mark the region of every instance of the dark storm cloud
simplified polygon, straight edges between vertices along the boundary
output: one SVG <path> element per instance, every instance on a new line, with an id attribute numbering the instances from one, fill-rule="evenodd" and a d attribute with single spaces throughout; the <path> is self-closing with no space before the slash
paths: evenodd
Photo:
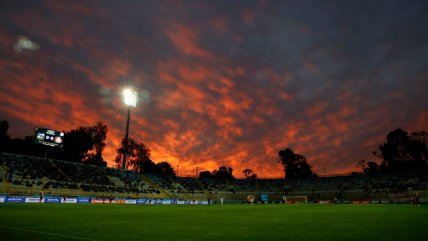
<path id="1" fill-rule="evenodd" d="M 195 167 L 211 170 L 221 165 L 231 165 L 238 176 L 243 169 L 252 167 L 259 176 L 282 176 L 282 167 L 276 162 L 278 150 L 288 146 L 305 155 L 317 172 L 337 173 L 352 170 L 359 159 L 373 159 L 371 153 L 382 142 L 389 131 L 399 127 L 412 131 L 428 129 L 427 90 L 428 35 L 426 16 L 428 5 L 423 1 L 178 1 L 77 1 L 69 2 L 47 1 L 18 1 L 2 3 L 0 31 L 1 119 L 9 119 L 13 135 L 28 135 L 29 126 L 35 123 L 65 130 L 102 120 L 110 127 L 104 156 L 111 164 L 123 134 L 126 109 L 121 102 L 120 89 L 125 85 L 133 85 L 145 97 L 132 112 L 131 136 L 151 147 L 154 161 L 169 161 L 174 165 L 180 164 L 180 173 L 191 174 Z M 41 46 L 38 51 L 15 52 L 12 47 L 20 35 Z"/>

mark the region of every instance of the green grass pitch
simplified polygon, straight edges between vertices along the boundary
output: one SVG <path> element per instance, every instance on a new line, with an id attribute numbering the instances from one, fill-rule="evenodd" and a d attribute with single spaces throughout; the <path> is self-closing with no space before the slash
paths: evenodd
<path id="1" fill-rule="evenodd" d="M 374 240 L 398 240 L 402 241 L 413 240 L 426 240 L 428 223 L 428 206 L 380 204 L 358 205 L 176 205 L 115 205 L 97 204 L 93 205 L 81 204 L 10 204 L 0 204 L 0 240 L 116 240 L 214 240 L 218 241 L 229 240 L 330 240 L 363 240 L 367 241 Z"/>

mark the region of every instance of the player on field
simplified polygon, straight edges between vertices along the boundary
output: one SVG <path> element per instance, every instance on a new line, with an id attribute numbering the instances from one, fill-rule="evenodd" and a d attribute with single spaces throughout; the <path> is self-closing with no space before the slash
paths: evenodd
<path id="1" fill-rule="evenodd" d="M 40 191 L 39 196 L 39 203 L 42 203 L 43 201 L 44 195 L 43 191 Z"/>

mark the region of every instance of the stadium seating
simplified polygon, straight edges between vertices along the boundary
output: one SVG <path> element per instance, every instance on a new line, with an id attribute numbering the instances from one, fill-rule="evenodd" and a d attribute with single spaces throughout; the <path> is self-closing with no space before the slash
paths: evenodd
<path id="1" fill-rule="evenodd" d="M 5 181 L 1 182 L 0 189 L 0 193 L 37 193 L 42 190 L 53 193 L 69 194 L 74 195 L 111 195 L 112 192 L 117 196 L 140 196 L 141 193 L 151 197 L 158 197 L 161 192 L 143 181 L 142 177 L 132 172 L 78 163 L 68 162 L 57 160 L 47 160 L 42 158 L 8 154 L 2 153 L 0 156 L 0 165 Z"/>
<path id="2" fill-rule="evenodd" d="M 48 159 L 4 153 L 0 153 L 0 193 L 7 194 L 37 194 L 40 190 L 56 195 L 80 195 L 108 197 L 113 195 L 117 197 L 150 198 L 169 198 L 185 200 L 209 200 L 218 201 L 222 198 L 229 201 L 243 202 L 249 194 L 258 197 L 263 193 L 268 195 L 271 201 L 281 201 L 283 196 L 307 196 L 310 202 L 352 200 L 398 201 L 403 202 L 410 200 L 410 196 L 418 193 L 422 200 L 428 200 L 428 177 L 424 176 L 393 176 L 371 177 L 360 175 L 343 175 L 301 179 L 244 179 L 222 180 L 214 178 L 204 178 L 160 176 L 147 174 L 140 175 L 133 172 L 59 160 Z"/>

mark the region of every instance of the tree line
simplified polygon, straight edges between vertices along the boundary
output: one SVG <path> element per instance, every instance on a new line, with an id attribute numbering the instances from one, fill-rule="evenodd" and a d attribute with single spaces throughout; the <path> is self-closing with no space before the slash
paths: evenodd
<path id="1" fill-rule="evenodd" d="M 47 154 L 49 158 L 54 158 L 74 162 L 79 162 L 102 166 L 106 166 L 107 164 L 103 159 L 102 155 L 105 145 L 105 141 L 108 129 L 104 123 L 99 121 L 93 126 L 82 126 L 72 130 L 65 132 L 62 148 L 58 148 L 36 144 L 34 144 L 34 136 L 27 136 L 22 139 L 18 138 L 13 139 L 8 135 L 9 123 L 5 120 L 0 123 L 0 151 L 33 156 L 45 157 Z"/>
<path id="2" fill-rule="evenodd" d="M 379 145 L 378 149 L 373 152 L 374 156 L 378 158 L 381 162 L 373 161 L 360 160 L 357 165 L 361 170 L 363 174 L 368 176 L 391 175 L 407 175 L 412 176 L 425 174 L 428 170 L 428 153 L 427 149 L 428 141 L 428 133 L 424 131 L 418 131 L 410 134 L 402 129 L 397 129 L 388 133 L 385 142 Z M 285 178 L 304 178 L 317 177 L 318 175 L 312 171 L 312 169 L 303 155 L 296 153 L 290 148 L 287 148 L 278 152 L 279 162 L 283 165 L 284 169 Z"/>
<path id="3" fill-rule="evenodd" d="M 418 131 L 410 134 L 402 129 L 396 129 L 396 130 L 389 132 L 384 143 L 380 145 L 377 150 L 373 151 L 374 156 L 378 157 L 382 161 L 378 163 L 374 161 L 359 160 L 358 165 L 364 174 L 372 176 L 381 175 L 411 175 L 411 176 L 424 174 L 428 169 L 427 165 L 428 155 L 427 147 L 428 141 L 428 133 L 424 131 Z"/>
<path id="4" fill-rule="evenodd" d="M 107 136 L 108 128 L 103 122 L 99 121 L 92 126 L 83 126 L 64 132 L 63 148 L 57 148 L 34 143 L 34 136 L 26 136 L 24 139 L 18 138 L 13 139 L 8 135 L 9 125 L 8 121 L 4 120 L 0 122 L 0 152 L 5 152 L 35 156 L 53 158 L 73 162 L 102 166 L 106 167 L 107 163 L 103 158 L 102 153 L 105 147 L 105 141 Z M 150 158 L 150 149 L 146 147 L 143 143 L 138 143 L 131 138 L 128 138 L 127 159 L 127 169 L 131 170 L 138 173 L 151 173 L 157 175 L 176 175 L 170 164 L 166 162 L 162 162 L 155 164 Z M 122 139 L 122 144 L 117 150 L 117 156 L 115 160 L 119 168 L 123 159 L 122 157 L 125 152 L 124 143 Z"/>
<path id="5" fill-rule="evenodd" d="M 163 161 L 165 162 L 154 163 L 151 159 L 151 152 L 149 148 L 143 143 L 137 143 L 133 138 L 128 138 L 127 151 L 125 148 L 125 139 L 123 139 L 121 144 L 117 151 L 117 155 L 114 161 L 118 168 L 122 167 L 123 157 L 126 151 L 127 157 L 126 168 L 140 174 L 146 173 L 158 175 L 169 176 L 176 176 L 176 174 L 170 163 Z"/>
<path id="6" fill-rule="evenodd" d="M 9 123 L 4 119 L 0 124 L 0 151 L 28 155 L 44 157 L 48 152 L 49 157 L 68 161 L 103 166 L 107 165 L 103 158 L 102 153 L 105 147 L 105 141 L 107 136 L 108 128 L 103 122 L 99 121 L 92 126 L 82 126 L 65 132 L 63 148 L 59 149 L 52 147 L 34 144 L 34 136 L 27 136 L 23 139 L 17 138 L 13 139 L 8 136 Z M 410 134 L 402 129 L 396 129 L 387 134 L 386 141 L 377 148 L 373 153 L 381 162 L 361 160 L 356 163 L 364 175 L 374 176 L 379 175 L 397 175 L 401 174 L 412 175 L 424 174 L 428 169 L 427 165 L 428 153 L 427 149 L 428 139 L 428 133 L 424 131 L 418 131 Z M 127 156 L 126 168 L 139 174 L 148 173 L 158 175 L 175 176 L 176 173 L 169 162 L 154 163 L 151 159 L 151 151 L 146 145 L 128 137 L 127 150 L 125 150 L 125 140 L 123 139 L 121 144 L 117 149 L 117 155 L 114 160 L 118 168 L 122 166 L 123 156 L 126 152 Z M 305 156 L 295 152 L 290 148 L 286 148 L 278 152 L 278 162 L 282 164 L 285 178 L 310 178 L 319 176 L 312 169 Z M 232 167 L 221 166 L 218 170 L 200 172 L 198 176 L 202 178 L 235 179 Z M 241 172 L 248 179 L 254 179 L 258 176 L 248 167 Z"/>
<path id="7" fill-rule="evenodd" d="M 103 158 L 102 153 L 105 147 L 105 141 L 107 136 L 108 128 L 103 122 L 99 121 L 92 126 L 82 126 L 68 131 L 64 131 L 63 147 L 59 149 L 54 147 L 46 146 L 34 143 L 34 136 L 27 136 L 22 139 L 18 138 L 13 139 L 8 135 L 9 125 L 8 121 L 4 120 L 0 122 L 0 152 L 5 152 L 42 157 L 46 157 L 46 153 L 51 158 L 80 163 L 107 167 L 107 163 Z M 117 169 L 122 166 L 124 153 L 127 153 L 126 169 L 141 174 L 150 174 L 166 176 L 176 176 L 176 173 L 169 162 L 165 162 L 154 163 L 151 159 L 151 150 L 143 143 L 138 142 L 132 138 L 128 138 L 127 148 L 125 151 L 125 139 L 123 138 L 120 146 L 116 149 L 117 155 L 114 160 Z M 202 178 L 207 176 L 224 179 L 234 179 L 232 172 L 233 168 L 223 166 L 218 170 L 201 172 Z M 243 171 L 250 178 L 255 178 L 256 176 L 250 168 Z"/>

